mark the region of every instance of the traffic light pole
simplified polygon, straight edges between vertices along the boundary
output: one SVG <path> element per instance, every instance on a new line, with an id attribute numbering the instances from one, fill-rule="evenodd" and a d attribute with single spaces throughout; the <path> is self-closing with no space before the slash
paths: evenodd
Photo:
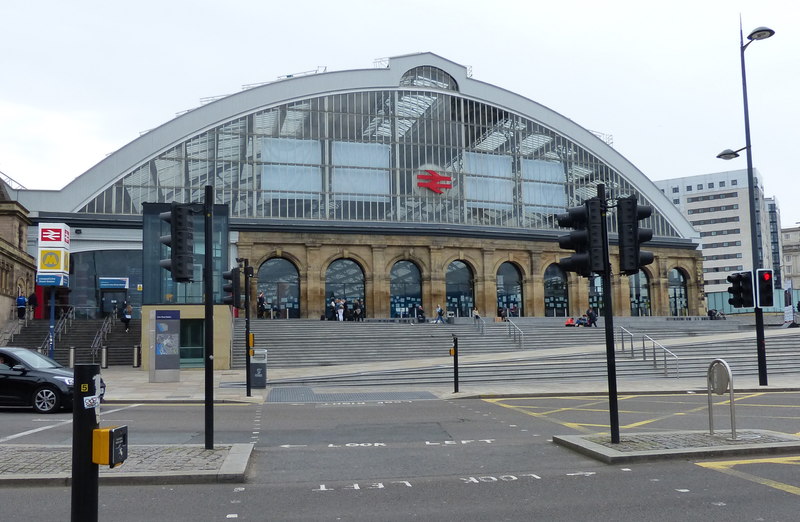
<path id="1" fill-rule="evenodd" d="M 251 398 L 251 377 L 250 368 L 251 364 L 250 349 L 250 309 L 251 297 L 250 280 L 253 274 L 253 269 L 249 265 L 249 259 L 243 259 L 244 266 L 245 294 L 245 339 L 246 361 L 246 396 Z"/>
<path id="2" fill-rule="evenodd" d="M 759 381 L 760 386 L 768 386 L 767 368 L 766 353 L 764 327 L 763 311 L 761 307 L 757 306 L 754 311 L 755 311 L 757 345 L 757 358 Z"/>
<path id="3" fill-rule="evenodd" d="M 611 285 L 611 269 L 608 251 L 607 207 L 604 184 L 597 184 L 597 197 L 600 201 L 602 206 L 601 232 L 602 242 L 605 246 L 603 250 L 603 259 L 604 269 L 602 273 L 602 280 L 604 313 L 608 386 L 611 442 L 615 444 L 620 443 L 620 433 L 616 371 L 614 337 L 612 292 Z"/>
<path id="4" fill-rule="evenodd" d="M 205 333 L 204 369 L 205 383 L 205 449 L 213 449 L 214 441 L 213 391 L 214 375 L 213 370 L 214 348 L 214 336 L 213 321 L 214 317 L 213 286 L 213 187 L 206 184 L 204 200 L 204 242 L 205 246 L 204 269 Z"/>

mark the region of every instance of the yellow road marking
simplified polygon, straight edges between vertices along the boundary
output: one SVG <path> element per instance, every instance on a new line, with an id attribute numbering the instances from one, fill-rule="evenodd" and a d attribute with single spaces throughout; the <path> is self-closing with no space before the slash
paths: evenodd
<path id="1" fill-rule="evenodd" d="M 738 465 L 768 463 L 777 464 L 800 465 L 800 456 L 793 456 L 791 457 L 765 458 L 761 459 L 739 460 L 715 462 L 703 462 L 695 463 L 699 466 L 710 469 L 782 491 L 796 495 L 800 495 L 800 487 L 757 476 L 732 468 Z"/>

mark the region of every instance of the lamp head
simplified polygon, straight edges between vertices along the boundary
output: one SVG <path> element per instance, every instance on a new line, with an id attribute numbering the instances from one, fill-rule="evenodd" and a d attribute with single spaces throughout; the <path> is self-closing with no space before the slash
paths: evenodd
<path id="1" fill-rule="evenodd" d="M 757 40 L 761 40 L 769 38 L 775 34 L 775 31 L 769 28 L 761 26 L 751 31 L 747 38 L 751 41 Z"/>
<path id="2" fill-rule="evenodd" d="M 730 160 L 739 157 L 738 151 L 734 151 L 730 149 L 725 149 L 716 156 L 719 159 Z"/>

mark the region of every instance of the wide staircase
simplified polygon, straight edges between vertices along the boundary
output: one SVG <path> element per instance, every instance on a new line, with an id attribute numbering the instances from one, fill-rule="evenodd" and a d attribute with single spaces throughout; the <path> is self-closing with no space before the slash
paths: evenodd
<path id="1" fill-rule="evenodd" d="M 305 320 L 251 320 L 251 332 L 255 334 L 255 347 L 268 349 L 268 368 L 342 365 L 342 374 L 279 381 L 269 380 L 274 385 L 286 384 L 387 385 L 440 384 L 452 381 L 452 365 L 433 361 L 410 370 L 389 369 L 366 372 L 348 373 L 345 365 L 351 364 L 445 357 L 453 342 L 453 335 L 458 337 L 460 355 L 503 354 L 506 360 L 487 358 L 480 362 L 461 362 L 460 379 L 466 382 L 505 382 L 535 379 L 607 379 L 605 331 L 602 319 L 599 328 L 569 328 L 563 326 L 563 318 L 515 318 L 512 323 L 486 323 L 481 332 L 468 318 L 446 325 L 379 322 L 336 322 Z M 683 378 L 704 376 L 711 360 L 724 358 L 738 375 L 758 374 L 754 326 L 736 320 L 718 321 L 660 318 L 615 318 L 614 339 L 618 378 Z M 800 369 L 800 345 L 794 332 L 767 338 L 769 373 L 797 373 Z M 240 368 L 245 366 L 245 320 L 236 320 L 233 365 Z"/>
<path id="2" fill-rule="evenodd" d="M 75 363 L 95 363 L 100 364 L 100 353 L 92 353 L 91 346 L 103 324 L 103 319 L 73 319 L 60 334 L 56 336 L 54 355 L 56 361 L 66 366 L 69 362 L 69 347 L 75 347 Z M 107 362 L 108 366 L 117 365 L 132 365 L 134 346 L 139 344 L 141 337 L 141 320 L 131 320 L 130 325 L 130 331 L 126 332 L 123 324 L 119 321 L 115 321 L 100 344 L 107 347 Z M 15 346 L 38 350 L 43 349 L 47 353 L 47 341 L 50 323 L 49 319 L 29 320 L 27 325 L 6 344 Z"/>

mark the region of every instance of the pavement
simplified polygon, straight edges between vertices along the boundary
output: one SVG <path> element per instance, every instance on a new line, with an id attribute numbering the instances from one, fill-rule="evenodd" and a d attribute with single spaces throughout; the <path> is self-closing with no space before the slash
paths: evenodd
<path id="1" fill-rule="evenodd" d="M 616 463 L 674 458 L 696 458 L 800 451 L 800 437 L 791 434 L 745 429 L 732 436 L 732 432 L 685 431 L 649 433 L 625 433 L 618 443 L 611 443 L 609 435 L 570 435 L 553 437 L 553 442 L 606 463 Z M 254 444 L 215 445 L 212 450 L 200 445 L 162 445 L 130 446 L 128 459 L 116 469 L 99 468 L 100 484 L 159 484 L 229 482 L 246 482 L 248 465 Z M 469 384 L 454 393 L 452 384 L 392 387 L 361 389 L 357 387 L 316 387 L 302 396 L 290 395 L 288 401 L 383 400 L 394 398 L 414 398 L 447 399 L 577 395 L 608 395 L 608 380 L 588 380 L 570 379 L 562 381 L 545 380 L 508 383 Z M 288 386 L 271 383 L 306 377 L 420 367 L 453 363 L 450 357 L 315 368 L 270 369 L 266 388 L 251 387 L 251 396 L 246 394 L 244 370 L 214 370 L 213 396 L 215 403 L 240 403 L 263 404 L 280 395 Z M 148 371 L 129 367 L 110 367 L 101 371 L 107 385 L 106 400 L 102 408 L 112 409 L 115 404 L 189 402 L 205 402 L 205 373 L 202 368 L 181 370 L 179 382 L 152 382 Z M 0 439 L 0 486 L 69 485 L 71 473 L 71 446 L 9 444 Z M 656 377 L 644 379 L 617 379 L 618 394 L 647 394 L 671 392 L 707 393 L 707 378 Z M 800 368 L 797 374 L 778 374 L 769 376 L 769 386 L 758 385 L 758 375 L 733 376 L 735 393 L 759 391 L 800 391 Z M 459 357 L 461 363 L 542 357 L 542 352 L 513 352 L 501 354 Z M 605 349 L 604 346 L 561 350 L 574 353 Z"/>

